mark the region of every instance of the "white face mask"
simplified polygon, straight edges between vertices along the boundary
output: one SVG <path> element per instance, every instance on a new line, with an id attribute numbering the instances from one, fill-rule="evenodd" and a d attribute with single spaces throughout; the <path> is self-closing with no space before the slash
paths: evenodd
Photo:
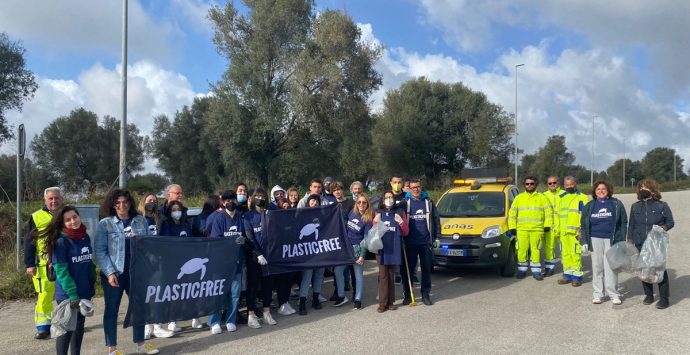
<path id="1" fill-rule="evenodd" d="M 171 212 L 171 217 L 175 220 L 180 220 L 182 216 L 182 212 L 180 211 L 175 211 Z"/>
<path id="2" fill-rule="evenodd" d="M 395 200 L 391 198 L 389 198 L 384 200 L 384 205 L 387 207 L 391 207 L 395 204 Z"/>

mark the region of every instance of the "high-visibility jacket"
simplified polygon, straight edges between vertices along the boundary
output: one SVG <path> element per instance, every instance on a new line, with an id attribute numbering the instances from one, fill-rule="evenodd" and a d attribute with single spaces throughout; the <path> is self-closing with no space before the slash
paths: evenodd
<path id="1" fill-rule="evenodd" d="M 551 228 L 553 223 L 553 210 L 551 204 L 546 197 L 537 191 L 530 193 L 525 191 L 519 194 L 514 200 L 509 211 L 508 225 L 510 229 L 516 229 L 526 231 L 543 231 L 544 228 Z"/>
<path id="2" fill-rule="evenodd" d="M 45 207 L 32 214 L 27 227 L 27 230 L 25 246 L 25 261 L 26 267 L 46 266 L 49 262 L 44 254 L 45 246 L 45 236 L 40 236 L 37 238 L 36 243 L 32 243 L 32 239 L 31 232 L 35 229 L 40 233 L 44 231 L 47 228 L 53 217 L 49 210 Z"/>
<path id="3" fill-rule="evenodd" d="M 552 235 L 558 236 L 559 232 L 559 215 L 558 204 L 557 206 L 559 196 L 566 191 L 559 187 L 554 193 L 548 189 L 542 193 L 549 201 L 552 207 L 553 211 L 553 222 L 551 230 Z"/>
<path id="4" fill-rule="evenodd" d="M 579 232 L 581 223 L 581 213 L 588 201 L 589 203 L 589 198 L 578 190 L 573 193 L 564 192 L 558 197 L 557 201 L 559 217 L 559 231 L 560 235 L 574 235 Z"/>

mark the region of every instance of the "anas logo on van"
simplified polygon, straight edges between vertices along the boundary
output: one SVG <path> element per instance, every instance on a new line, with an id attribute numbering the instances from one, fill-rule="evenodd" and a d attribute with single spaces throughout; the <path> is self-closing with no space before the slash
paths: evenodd
<path id="1" fill-rule="evenodd" d="M 443 226 L 444 231 L 446 229 L 473 229 L 473 225 L 463 224 L 447 224 Z"/>

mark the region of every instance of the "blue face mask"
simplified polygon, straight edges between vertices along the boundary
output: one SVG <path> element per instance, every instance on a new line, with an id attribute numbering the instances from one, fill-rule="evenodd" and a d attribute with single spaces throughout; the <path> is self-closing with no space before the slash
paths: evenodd
<path id="1" fill-rule="evenodd" d="M 247 195 L 241 194 L 243 195 L 237 195 L 237 200 L 239 203 L 243 203 L 247 201 Z"/>

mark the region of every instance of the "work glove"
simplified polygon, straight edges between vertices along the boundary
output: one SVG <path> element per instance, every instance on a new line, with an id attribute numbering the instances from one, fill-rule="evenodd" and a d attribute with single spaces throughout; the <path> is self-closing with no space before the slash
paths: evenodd
<path id="1" fill-rule="evenodd" d="M 74 300 L 70 300 L 70 308 L 75 309 L 79 308 L 80 300 L 81 299 L 76 299 Z"/>
<path id="2" fill-rule="evenodd" d="M 403 222 L 403 220 L 401 216 L 397 214 L 395 214 L 395 220 L 400 226 Z"/>
<path id="3" fill-rule="evenodd" d="M 550 227 L 544 227 L 544 229 L 543 229 L 545 233 L 548 233 L 550 231 Z"/>
<path id="4" fill-rule="evenodd" d="M 510 231 L 511 235 L 516 236 L 517 236 L 517 230 L 515 229 L 511 229 Z"/>
<path id="5" fill-rule="evenodd" d="M 587 255 L 590 253 L 588 244 L 583 244 L 581 247 L 581 254 L 586 256 Z"/>
<path id="6" fill-rule="evenodd" d="M 268 264 L 268 262 L 263 255 L 259 255 L 258 257 L 257 255 L 257 261 L 260 265 L 264 266 Z"/>

